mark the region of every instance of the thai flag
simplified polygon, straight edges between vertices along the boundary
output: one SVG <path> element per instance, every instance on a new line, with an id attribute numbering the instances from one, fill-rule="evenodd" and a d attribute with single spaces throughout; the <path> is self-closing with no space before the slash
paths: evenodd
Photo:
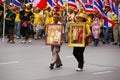
<path id="1" fill-rule="evenodd" d="M 102 16 L 104 20 L 104 21 L 103 25 L 107 27 L 109 26 L 110 27 L 114 27 L 115 25 L 115 23 L 107 16 L 108 15 L 104 13 L 103 9 L 97 1 L 95 0 L 94 3 L 94 7 L 99 11 Z"/>
<path id="2" fill-rule="evenodd" d="M 93 4 L 93 0 L 86 0 L 86 3 Z"/>
<path id="3" fill-rule="evenodd" d="M 116 3 L 120 3 L 120 0 L 115 0 Z"/>
<path id="4" fill-rule="evenodd" d="M 37 7 L 41 9 L 41 10 L 44 9 L 47 5 L 47 0 L 34 0 L 33 3 L 33 7 Z"/>
<path id="5" fill-rule="evenodd" d="M 12 1 L 14 0 L 10 0 L 10 5 L 13 6 L 20 6 L 18 7 L 22 8 L 22 4 L 17 0 Z"/>
<path id="6" fill-rule="evenodd" d="M 109 0 L 109 4 L 112 11 L 118 16 L 118 8 L 115 3 L 114 1 L 110 0 Z"/>
<path id="7" fill-rule="evenodd" d="M 94 8 L 92 4 L 85 4 L 85 11 L 88 12 L 92 12 Z"/>
<path id="8" fill-rule="evenodd" d="M 82 5 L 82 6 L 85 10 L 87 12 L 91 12 L 95 11 L 94 8 L 93 4 L 93 0 L 77 0 L 80 5 Z"/>
<path id="9" fill-rule="evenodd" d="M 34 0 L 27 0 L 28 3 L 32 4 Z"/>
<path id="10" fill-rule="evenodd" d="M 68 0 L 68 6 L 73 6 L 71 7 L 77 8 L 76 1 L 77 0 Z"/>
<path id="11" fill-rule="evenodd" d="M 0 2 L 4 2 L 6 0 L 0 0 Z"/>
<path id="12" fill-rule="evenodd" d="M 85 10 L 85 0 L 75 0 L 78 1 L 78 2 Z"/>
<path id="13" fill-rule="evenodd" d="M 53 0 L 48 0 L 48 2 L 47 2 L 51 8 L 55 7 L 56 6 L 56 2 Z"/>
<path id="14" fill-rule="evenodd" d="M 103 26 L 105 27 L 109 27 L 107 26 L 112 27 L 113 25 L 111 23 L 104 19 L 103 20 Z"/>
<path id="15" fill-rule="evenodd" d="M 62 9 L 63 5 L 63 1 L 62 0 L 58 0 L 58 4 Z"/>
<path id="16" fill-rule="evenodd" d="M 118 23 L 120 23 L 120 3 L 118 6 Z"/>
<path id="17" fill-rule="evenodd" d="M 98 0 L 100 6 L 103 7 L 105 6 L 105 0 Z"/>

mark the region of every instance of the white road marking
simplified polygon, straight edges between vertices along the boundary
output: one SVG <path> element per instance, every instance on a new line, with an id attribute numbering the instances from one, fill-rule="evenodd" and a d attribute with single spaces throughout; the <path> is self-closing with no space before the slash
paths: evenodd
<path id="1" fill-rule="evenodd" d="M 20 62 L 17 61 L 13 61 L 9 62 L 4 62 L 0 63 L 0 65 L 11 64 L 15 64 Z"/>
<path id="2" fill-rule="evenodd" d="M 40 48 L 51 48 L 48 46 L 43 46 Z"/>
<path id="3" fill-rule="evenodd" d="M 91 74 L 96 75 L 103 74 L 112 73 L 114 71 L 103 71 L 101 72 L 97 72 Z"/>
<path id="4" fill-rule="evenodd" d="M 66 58 L 73 58 L 75 56 L 66 56 Z"/>

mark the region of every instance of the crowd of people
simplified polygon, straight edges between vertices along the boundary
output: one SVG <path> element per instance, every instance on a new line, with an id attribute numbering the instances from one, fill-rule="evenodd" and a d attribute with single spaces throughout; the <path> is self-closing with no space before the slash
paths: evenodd
<path id="1" fill-rule="evenodd" d="M 77 71 L 83 70 L 84 62 L 84 55 L 83 55 L 85 48 L 86 45 L 88 44 L 86 39 L 89 37 L 92 41 L 94 43 L 94 47 L 98 45 L 101 40 L 103 44 L 109 44 L 111 41 L 113 45 L 119 45 L 120 48 L 120 24 L 118 23 L 118 19 L 116 14 L 110 11 L 110 9 L 108 5 L 105 6 L 104 10 L 107 15 L 114 21 L 116 25 L 114 26 L 104 26 L 103 24 L 103 20 L 99 13 L 100 12 L 85 12 L 84 9 L 80 8 L 81 9 L 76 9 L 72 7 L 69 7 L 67 11 L 66 5 L 64 5 L 62 9 L 56 7 L 53 9 L 52 10 L 50 6 L 47 6 L 45 9 L 41 10 L 38 8 L 37 7 L 33 8 L 32 5 L 27 3 L 22 6 L 22 10 L 18 7 L 14 6 L 10 6 L 6 7 L 6 14 L 4 19 L 3 16 L 2 12 L 4 11 L 0 10 L 0 16 L 1 18 L 0 23 L 0 27 L 1 33 L 3 28 L 2 24 L 3 18 L 5 21 L 5 37 L 6 35 L 8 40 L 7 43 L 15 44 L 15 40 L 14 38 L 20 39 L 22 44 L 25 44 L 27 40 L 30 44 L 32 41 L 32 39 L 38 40 L 41 39 L 46 36 L 46 28 L 48 24 L 62 24 L 64 27 L 64 29 L 62 33 L 63 35 L 62 42 L 68 42 L 68 33 L 69 25 L 72 23 L 86 22 L 85 33 L 85 46 L 83 47 L 74 47 L 73 50 L 73 54 L 76 59 L 78 62 L 78 66 Z M 62 66 L 62 63 L 59 56 L 60 49 L 61 45 L 60 46 L 56 45 L 51 45 L 51 49 L 53 57 L 52 57 L 49 68 L 53 70 L 55 63 L 58 68 Z"/>
<path id="2" fill-rule="evenodd" d="M 61 17 L 61 19 L 59 20 L 64 26 L 64 40 L 65 42 L 69 41 L 67 40 L 68 24 L 71 22 L 77 22 L 76 16 L 81 13 L 85 13 L 87 17 L 87 24 L 88 22 L 90 29 L 91 27 L 92 34 L 92 38 L 95 46 L 97 46 L 97 45 L 101 39 L 103 42 L 103 44 L 107 44 L 111 42 L 113 42 L 113 45 L 115 45 L 119 44 L 120 41 L 119 38 L 120 31 L 118 21 L 117 16 L 114 12 L 110 11 L 110 9 L 108 5 L 106 5 L 104 10 L 107 15 L 114 21 L 116 25 L 115 26 L 107 25 L 109 26 L 104 26 L 103 24 L 103 20 L 99 13 L 100 12 L 85 12 L 82 8 L 80 9 L 74 9 L 73 7 L 69 7 L 67 11 L 66 5 L 61 9 L 60 9 L 57 7 L 56 7 L 53 9 L 52 10 L 50 6 L 47 6 L 45 9 L 41 10 L 38 8 L 33 8 L 32 5 L 27 3 L 23 5 L 22 9 L 21 9 L 18 7 L 14 6 L 10 6 L 6 7 L 6 17 L 4 18 L 5 20 L 5 31 L 6 35 L 8 38 L 8 42 L 11 43 L 15 43 L 14 38 L 22 39 L 22 43 L 24 43 L 28 40 L 30 42 L 31 42 L 31 38 L 33 38 L 36 40 L 45 36 L 45 31 L 46 25 L 54 21 L 53 20 L 54 13 L 58 13 Z M 2 28 L 3 15 L 3 10 L 0 10 L 1 24 L 0 28 L 1 27 Z M 98 28 L 98 31 L 94 30 L 97 28 Z M 2 29 L 1 30 L 0 32 L 2 33 Z M 98 35 L 95 35 L 96 34 Z"/>

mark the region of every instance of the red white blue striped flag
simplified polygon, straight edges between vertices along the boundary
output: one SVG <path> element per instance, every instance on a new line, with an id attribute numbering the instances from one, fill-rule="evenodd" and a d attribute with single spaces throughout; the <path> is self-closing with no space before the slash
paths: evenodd
<path id="1" fill-rule="evenodd" d="M 34 0 L 27 0 L 28 3 L 32 4 Z"/>
<path id="2" fill-rule="evenodd" d="M 71 7 L 77 8 L 76 1 L 77 0 L 68 0 L 68 6 L 73 6 Z"/>
<path id="3" fill-rule="evenodd" d="M 44 9 L 47 5 L 47 0 L 34 0 L 33 3 L 33 7 L 37 7 L 41 9 L 41 10 Z"/>
<path id="4" fill-rule="evenodd" d="M 116 5 L 114 0 L 109 0 L 110 9 L 118 16 L 118 9 L 117 5 Z"/>
<path id="5" fill-rule="evenodd" d="M 22 4 L 17 0 L 10 0 L 10 6 L 20 6 L 18 7 L 22 8 Z"/>
<path id="6" fill-rule="evenodd" d="M 94 12 L 95 10 L 93 4 L 93 0 L 77 0 L 79 4 L 83 7 L 86 12 Z"/>
<path id="7" fill-rule="evenodd" d="M 63 1 L 62 0 L 58 0 L 58 7 L 59 5 L 62 9 L 63 5 Z"/>
<path id="8" fill-rule="evenodd" d="M 56 2 L 53 0 L 48 0 L 47 2 L 51 8 L 54 8 L 56 6 Z"/>
<path id="9" fill-rule="evenodd" d="M 94 6 L 99 12 L 102 16 L 104 20 L 104 21 L 103 25 L 107 27 L 109 26 L 110 28 L 110 26 L 113 27 L 115 26 L 115 23 L 107 16 L 108 15 L 104 13 L 103 8 L 102 8 L 97 0 L 94 0 Z"/>
<path id="10" fill-rule="evenodd" d="M 0 2 L 4 2 L 6 0 L 0 0 Z"/>

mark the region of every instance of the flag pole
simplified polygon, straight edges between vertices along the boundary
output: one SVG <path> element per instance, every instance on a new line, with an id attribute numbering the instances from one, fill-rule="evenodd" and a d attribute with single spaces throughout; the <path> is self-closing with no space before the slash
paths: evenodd
<path id="1" fill-rule="evenodd" d="M 68 14 L 69 16 L 68 11 L 68 1 L 70 0 L 67 0 L 67 28 L 68 26 Z"/>
<path id="2" fill-rule="evenodd" d="M 6 40 L 5 39 L 5 18 L 4 20 L 5 16 L 5 2 L 3 2 L 4 8 L 4 12 L 3 10 L 4 15 L 3 22 L 3 40 L 2 41 Z"/>
<path id="3" fill-rule="evenodd" d="M 68 42 L 68 36 L 67 38 L 68 34 L 68 25 L 69 27 L 68 23 L 69 25 L 68 20 L 68 14 L 69 16 L 68 11 L 68 4 L 69 0 L 67 0 L 66 4 L 67 8 L 66 6 L 67 12 L 66 16 L 67 14 L 67 20 L 65 30 L 65 36 L 66 34 L 65 42 Z"/>
<path id="4" fill-rule="evenodd" d="M 67 17 L 68 15 L 68 1 L 70 0 L 67 0 Z M 67 24 L 68 22 L 68 16 L 67 18 Z"/>

